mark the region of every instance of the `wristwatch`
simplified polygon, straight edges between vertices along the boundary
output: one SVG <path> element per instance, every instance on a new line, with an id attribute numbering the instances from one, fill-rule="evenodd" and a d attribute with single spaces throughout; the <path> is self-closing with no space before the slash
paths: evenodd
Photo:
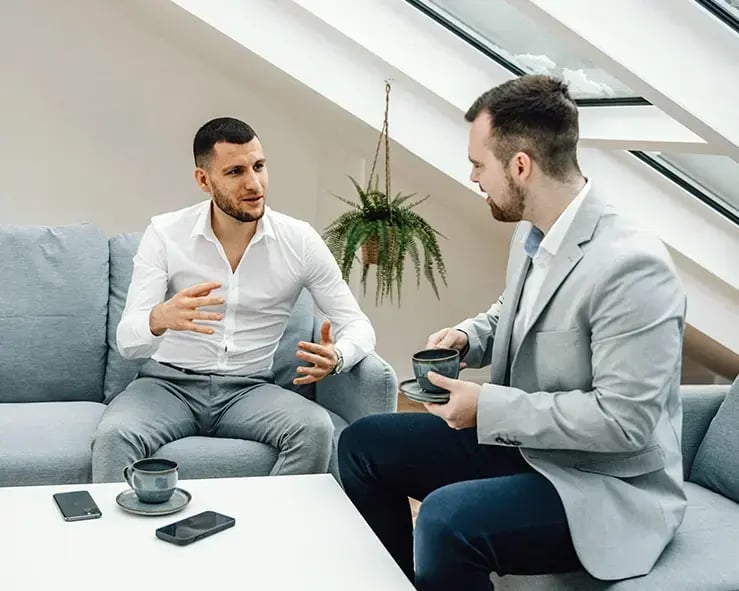
<path id="1" fill-rule="evenodd" d="M 334 350 L 336 354 L 336 364 L 331 372 L 331 376 L 339 373 L 343 370 L 344 360 L 342 353 L 338 348 L 334 347 Z"/>

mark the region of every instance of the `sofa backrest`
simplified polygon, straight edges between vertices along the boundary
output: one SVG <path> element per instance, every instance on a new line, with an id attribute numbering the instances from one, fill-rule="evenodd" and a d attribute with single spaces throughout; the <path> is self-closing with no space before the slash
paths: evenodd
<path id="1" fill-rule="evenodd" d="M 739 376 L 733 383 L 711 421 L 700 445 L 695 455 L 689 478 L 692 482 L 696 483 L 739 503 Z"/>
<path id="2" fill-rule="evenodd" d="M 102 401 L 106 348 L 105 339 L 108 293 L 108 242 L 103 232 L 88 223 L 57 227 L 0 225 L 0 275 L 3 285 L 0 295 L 0 402 Z"/>
<path id="3" fill-rule="evenodd" d="M 133 259 L 142 235 L 140 232 L 115 235 L 109 241 L 110 258 L 109 263 L 110 275 L 109 282 L 110 288 L 107 321 L 107 355 L 104 386 L 104 393 L 105 403 L 109 402 L 118 394 L 123 391 L 134 378 L 146 359 L 138 359 L 128 360 L 123 358 L 117 350 L 116 341 L 117 328 L 122 315 L 133 270 Z"/>
<path id="4" fill-rule="evenodd" d="M 686 385 L 680 386 L 680 396 L 683 402 L 683 438 L 682 442 L 683 460 L 683 475 L 687 481 L 697 451 L 716 412 L 730 387 L 711 384 L 705 385 Z"/>
<path id="5" fill-rule="evenodd" d="M 126 360 L 118 352 L 116 345 L 116 333 L 122 314 L 133 269 L 133 261 L 142 233 L 129 233 L 112 237 L 109 244 L 110 256 L 110 294 L 108 310 L 107 335 L 108 351 L 105 378 L 105 399 L 108 403 L 133 380 L 145 359 Z M 297 392 L 311 399 L 315 398 L 314 385 L 295 386 L 291 383 L 296 374 L 298 360 L 295 355 L 298 341 L 304 340 L 311 341 L 314 325 L 314 304 L 310 293 L 304 290 L 300 295 L 294 307 L 275 355 L 273 369 L 276 384 Z"/>

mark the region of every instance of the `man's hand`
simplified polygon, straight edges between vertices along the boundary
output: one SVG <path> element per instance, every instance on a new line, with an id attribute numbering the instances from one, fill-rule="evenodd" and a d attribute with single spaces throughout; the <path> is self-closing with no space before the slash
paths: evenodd
<path id="1" fill-rule="evenodd" d="M 321 343 L 299 342 L 296 356 L 300 359 L 313 364 L 313 367 L 297 366 L 297 372 L 303 376 L 293 380 L 293 384 L 299 385 L 312 383 L 320 381 L 332 372 L 338 361 L 338 357 L 336 353 L 331 335 L 331 325 L 330 321 L 326 320 L 321 327 Z"/>
<path id="2" fill-rule="evenodd" d="M 463 331 L 453 328 L 445 328 L 436 332 L 429 336 L 426 345 L 426 349 L 441 348 L 455 349 L 461 351 L 468 345 L 468 335 Z M 460 369 L 466 368 L 466 363 L 460 362 Z"/>
<path id="3" fill-rule="evenodd" d="M 461 351 L 468 344 L 468 338 L 467 334 L 460 330 L 453 328 L 446 328 L 434 333 L 428 337 L 426 347 L 427 349 L 436 348 L 449 348 Z"/>
<path id="4" fill-rule="evenodd" d="M 167 330 L 187 330 L 205 334 L 213 334 L 214 330 L 208 326 L 196 324 L 194 320 L 219 321 L 223 318 L 221 313 L 198 311 L 200 307 L 219 305 L 224 303 L 224 299 L 220 297 L 210 297 L 209 295 L 212 290 L 219 288 L 222 284 L 215 282 L 207 282 L 185 289 L 177 293 L 168 300 L 157 305 L 151 311 L 149 319 L 150 330 L 153 335 L 160 336 Z"/>
<path id="5" fill-rule="evenodd" d="M 475 383 L 448 378 L 434 372 L 430 372 L 426 375 L 432 384 L 450 391 L 450 397 L 448 402 L 444 404 L 424 403 L 425 408 L 431 413 L 440 417 L 446 421 L 449 427 L 456 429 L 464 429 L 476 426 L 476 418 L 481 385 Z"/>

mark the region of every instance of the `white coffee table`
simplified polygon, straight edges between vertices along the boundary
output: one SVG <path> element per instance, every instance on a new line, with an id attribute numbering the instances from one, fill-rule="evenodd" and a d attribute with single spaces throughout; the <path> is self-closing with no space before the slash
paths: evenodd
<path id="1" fill-rule="evenodd" d="M 192 501 L 182 512 L 162 517 L 144 517 L 126 513 L 115 504 L 115 496 L 127 486 L 118 484 L 13 487 L 0 489 L 0 588 L 4 591 L 33 591 L 45 589 L 107 591 L 120 588 L 129 591 L 212 591 L 237 589 L 247 591 L 298 590 L 335 591 L 412 591 L 412 586 L 335 481 L 330 475 L 296 476 L 181 481 L 180 486 L 192 493 Z M 213 510 L 236 518 L 236 527 L 180 548 L 155 538 L 155 528 L 206 510 Z M 89 490 L 104 515 L 99 519 L 79 522 L 64 522 L 51 494 L 73 490 Z"/>

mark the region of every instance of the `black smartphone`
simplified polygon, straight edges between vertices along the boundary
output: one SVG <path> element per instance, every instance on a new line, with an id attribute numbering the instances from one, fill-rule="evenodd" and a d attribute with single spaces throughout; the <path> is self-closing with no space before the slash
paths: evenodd
<path id="1" fill-rule="evenodd" d="M 74 492 L 58 493 L 54 494 L 53 497 L 62 514 L 65 521 L 78 521 L 98 518 L 103 515 L 92 498 L 88 491 L 72 491 Z"/>
<path id="2" fill-rule="evenodd" d="M 206 511 L 162 527 L 156 530 L 156 536 L 161 539 L 179 545 L 186 545 L 224 530 L 234 526 L 236 522 L 234 518 L 212 511 Z"/>

